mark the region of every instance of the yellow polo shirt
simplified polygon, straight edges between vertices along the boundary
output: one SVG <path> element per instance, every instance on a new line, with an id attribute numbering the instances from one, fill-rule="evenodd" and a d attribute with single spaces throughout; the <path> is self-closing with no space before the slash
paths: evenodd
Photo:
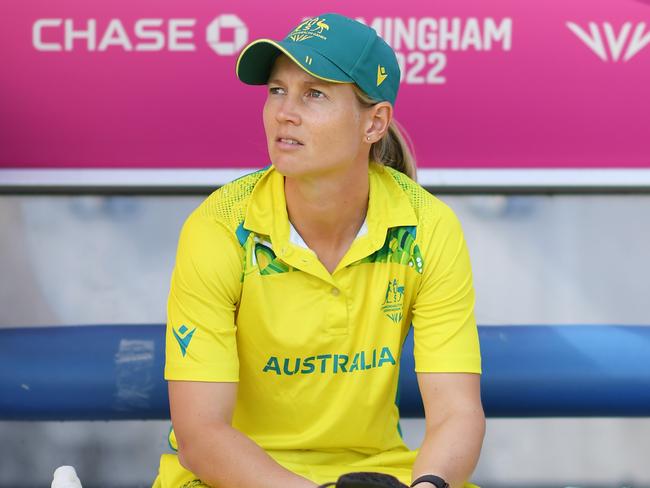
<path id="1" fill-rule="evenodd" d="M 398 430 L 399 414 L 395 400 L 402 343 L 411 325 L 414 329 L 416 372 L 481 372 L 477 331 L 473 311 L 474 299 L 470 263 L 460 224 L 449 208 L 403 174 L 371 162 L 369 169 L 369 203 L 365 224 L 333 273 L 328 272 L 288 221 L 284 191 L 284 178 L 272 167 L 246 176 L 218 189 L 191 214 L 182 229 L 169 297 L 165 376 L 167 380 L 239 382 L 232 426 L 248 435 L 282 465 L 318 483 L 335 480 L 342 472 L 370 470 L 392 473 L 408 484 L 416 452 L 407 449 Z M 169 479 L 180 466 L 175 459 L 162 460 L 161 477 L 166 463 Z M 193 480 L 186 471 L 183 479 Z"/>

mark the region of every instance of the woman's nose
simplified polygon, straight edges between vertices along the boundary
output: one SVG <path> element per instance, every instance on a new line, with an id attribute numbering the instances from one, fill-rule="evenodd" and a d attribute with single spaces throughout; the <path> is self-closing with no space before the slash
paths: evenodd
<path id="1" fill-rule="evenodd" d="M 279 122 L 289 122 L 297 125 L 300 123 L 301 119 L 299 111 L 299 101 L 294 100 L 290 95 L 284 97 L 282 101 L 276 114 L 276 120 Z"/>

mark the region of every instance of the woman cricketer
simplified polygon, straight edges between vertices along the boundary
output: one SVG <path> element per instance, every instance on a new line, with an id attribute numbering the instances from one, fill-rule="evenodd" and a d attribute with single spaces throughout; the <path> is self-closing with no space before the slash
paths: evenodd
<path id="1" fill-rule="evenodd" d="M 398 484 L 349 484 L 344 486 L 416 486 L 420 488 L 465 487 L 476 465 L 486 426 L 480 398 L 480 359 L 470 262 L 460 223 L 451 210 L 413 181 L 415 170 L 411 155 L 392 117 L 401 74 L 394 52 L 370 27 L 338 14 L 324 14 L 302 22 L 281 41 L 258 39 L 241 51 L 236 72 L 243 83 L 268 86 L 263 118 L 271 166 L 231 182 L 214 192 L 190 215 L 182 229 L 168 303 L 166 366 L 173 429 L 169 442 L 178 453 L 163 455 L 154 487 L 281 488 L 308 488 L 335 481 L 345 473 L 370 472 L 392 475 Z M 419 451 L 409 451 L 401 438 L 396 400 L 401 346 L 411 326 L 414 330 L 416 373 L 425 409 L 426 433 Z"/>

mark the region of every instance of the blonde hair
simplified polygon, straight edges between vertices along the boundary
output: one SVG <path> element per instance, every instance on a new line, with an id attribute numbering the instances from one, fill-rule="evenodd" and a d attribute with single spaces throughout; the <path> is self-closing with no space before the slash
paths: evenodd
<path id="1" fill-rule="evenodd" d="M 416 180 L 417 174 L 415 158 L 413 154 L 411 141 L 403 127 L 394 119 L 392 119 L 385 135 L 378 141 L 372 144 L 369 155 L 371 160 L 383 165 L 391 167 L 415 180 Z M 374 105 L 378 102 L 371 98 L 356 85 L 353 85 L 356 96 L 361 105 L 368 108 Z"/>

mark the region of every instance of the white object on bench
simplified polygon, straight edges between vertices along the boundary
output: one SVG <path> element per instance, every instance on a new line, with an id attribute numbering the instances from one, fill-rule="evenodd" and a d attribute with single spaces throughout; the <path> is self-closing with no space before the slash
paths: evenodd
<path id="1" fill-rule="evenodd" d="M 51 488 L 82 488 L 82 486 L 74 467 L 70 466 L 59 466 L 54 472 Z"/>

